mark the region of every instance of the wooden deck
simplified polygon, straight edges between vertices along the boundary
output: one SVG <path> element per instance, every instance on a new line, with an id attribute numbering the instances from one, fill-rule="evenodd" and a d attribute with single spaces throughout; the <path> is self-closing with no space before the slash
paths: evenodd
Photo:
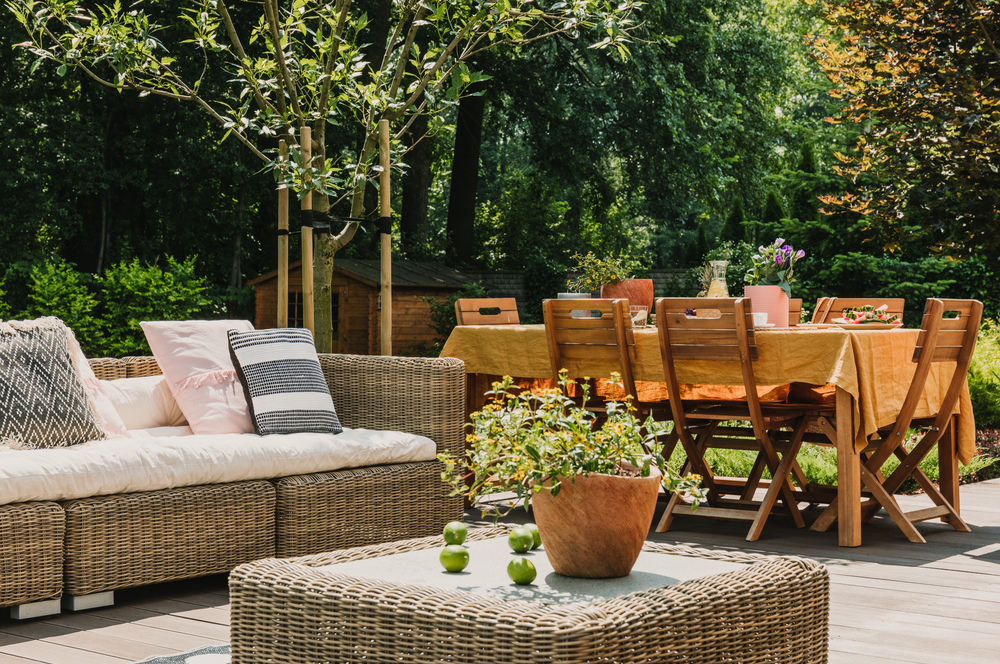
<path id="1" fill-rule="evenodd" d="M 649 539 L 714 548 L 807 556 L 828 564 L 832 577 L 831 664 L 872 663 L 949 664 L 993 664 L 1000 661 L 1000 479 L 961 488 L 962 514 L 973 529 L 972 534 L 955 533 L 948 525 L 927 521 L 918 526 L 929 542 L 925 545 L 909 543 L 883 513 L 863 529 L 864 546 L 854 549 L 837 548 L 836 531 L 824 534 L 792 529 L 789 520 L 777 510 L 757 543 L 744 542 L 746 526 L 679 517 L 670 533 L 650 535 Z M 225 575 L 118 592 L 116 607 L 19 622 L 0 617 L 0 664 L 117 664 L 228 641 L 228 601 Z M 903 506 L 922 507 L 926 497 L 902 497 Z M 807 523 L 819 513 L 814 509 L 806 511 Z M 468 521 L 478 521 L 479 511 L 469 513 Z M 523 520 L 523 513 L 512 515 L 510 520 Z"/>

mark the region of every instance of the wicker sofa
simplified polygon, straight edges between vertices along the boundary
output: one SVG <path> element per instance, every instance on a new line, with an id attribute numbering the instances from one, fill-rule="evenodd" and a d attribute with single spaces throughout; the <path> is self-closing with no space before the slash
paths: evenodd
<path id="1" fill-rule="evenodd" d="M 463 517 L 461 497 L 450 497 L 440 478 L 442 467 L 436 460 L 341 470 L 280 478 L 91 497 L 61 502 L 32 502 L 0 506 L 0 607 L 11 607 L 12 617 L 21 618 L 58 612 L 61 603 L 72 611 L 110 603 L 113 590 L 230 571 L 241 563 L 268 557 L 291 557 L 435 534 L 446 522 Z M 346 427 L 409 432 L 433 439 L 438 451 L 460 452 L 463 448 L 465 372 L 460 360 L 339 355 L 319 355 L 340 419 Z M 106 380 L 160 374 L 154 358 L 91 359 L 97 377 Z"/>

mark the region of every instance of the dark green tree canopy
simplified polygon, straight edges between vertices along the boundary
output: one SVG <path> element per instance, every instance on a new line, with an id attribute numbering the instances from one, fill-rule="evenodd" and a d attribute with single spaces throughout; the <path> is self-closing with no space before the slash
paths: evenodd
<path id="1" fill-rule="evenodd" d="M 832 28 L 812 41 L 817 61 L 836 87 L 831 94 L 845 102 L 841 114 L 831 122 L 861 123 L 865 128 L 853 154 L 838 154 L 839 170 L 857 188 L 840 196 L 824 197 L 824 202 L 865 216 L 885 234 L 888 248 L 898 250 L 904 237 L 920 234 L 925 244 L 942 253 L 968 256 L 981 252 L 995 260 L 1000 256 L 1000 88 L 997 84 L 1000 56 L 997 46 L 1000 35 L 1000 5 L 994 0 L 850 0 L 822 4 L 823 11 Z"/>

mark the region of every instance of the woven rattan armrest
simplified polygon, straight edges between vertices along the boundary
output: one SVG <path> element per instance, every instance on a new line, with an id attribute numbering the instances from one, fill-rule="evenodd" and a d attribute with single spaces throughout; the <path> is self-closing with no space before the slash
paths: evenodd
<path id="1" fill-rule="evenodd" d="M 406 432 L 426 436 L 435 441 L 438 452 L 449 451 L 457 457 L 464 451 L 464 416 L 466 375 L 463 361 L 452 358 L 421 358 L 320 354 L 320 360 L 340 421 L 347 427 Z"/>

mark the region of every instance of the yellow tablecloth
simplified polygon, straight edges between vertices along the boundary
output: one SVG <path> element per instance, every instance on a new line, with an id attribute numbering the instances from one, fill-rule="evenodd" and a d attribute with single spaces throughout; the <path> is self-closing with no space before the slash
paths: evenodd
<path id="1" fill-rule="evenodd" d="M 836 385 L 851 394 L 855 403 L 856 444 L 864 448 L 868 436 L 893 422 L 898 414 L 913 376 L 915 365 L 911 360 L 919 330 L 912 329 L 876 330 L 814 329 L 799 328 L 756 331 L 759 360 L 754 363 L 755 378 L 760 385 L 803 383 L 819 386 Z M 464 360 L 467 373 L 506 375 L 529 378 L 552 378 L 552 368 L 543 324 L 512 326 L 457 326 L 448 339 L 440 356 Z M 678 365 L 678 382 L 694 385 L 742 385 L 740 364 L 725 362 L 686 362 Z M 636 381 L 665 382 L 656 329 L 635 329 L 636 350 L 633 371 Z M 946 393 L 954 363 L 937 363 L 932 368 L 915 417 L 925 417 L 936 413 Z M 967 465 L 975 454 L 975 426 L 967 384 L 963 388 L 956 411 L 958 415 L 957 450 L 960 462 Z"/>

